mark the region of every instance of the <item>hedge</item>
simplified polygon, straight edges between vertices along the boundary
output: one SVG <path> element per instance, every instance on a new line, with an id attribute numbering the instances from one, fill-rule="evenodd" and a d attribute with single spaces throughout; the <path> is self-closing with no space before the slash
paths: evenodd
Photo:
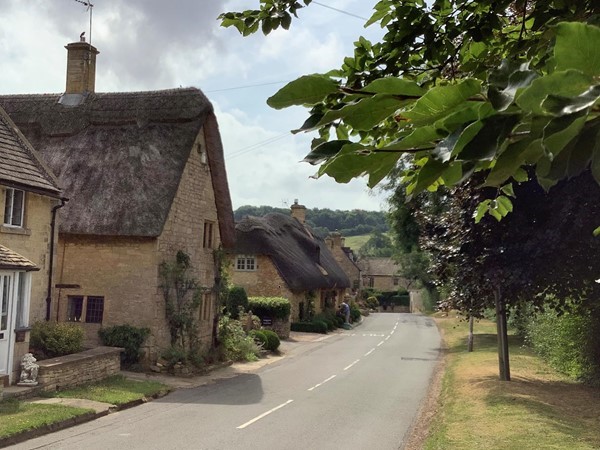
<path id="1" fill-rule="evenodd" d="M 131 365 L 139 362 L 141 355 L 141 348 L 145 340 L 150 334 L 150 328 L 140 328 L 126 324 L 103 328 L 97 332 L 103 344 L 107 346 L 122 347 L 126 350 L 121 355 L 121 361 L 126 365 Z"/>
<path id="2" fill-rule="evenodd" d="M 289 318 L 291 309 L 290 303 L 288 299 L 280 297 L 250 297 L 248 300 L 248 308 L 253 314 L 262 318 L 265 317 L 270 317 L 274 319 L 286 320 Z"/>
<path id="3" fill-rule="evenodd" d="M 306 322 L 295 322 L 291 323 L 291 331 L 306 332 L 319 333 L 323 334 L 327 334 L 328 327 L 326 323 L 322 321 L 318 321 Z"/>
<path id="4" fill-rule="evenodd" d="M 265 336 L 267 340 L 266 344 L 265 349 L 269 350 L 273 352 L 277 351 L 280 345 L 280 340 L 278 336 L 274 331 L 270 330 L 261 330 L 262 332 Z"/>

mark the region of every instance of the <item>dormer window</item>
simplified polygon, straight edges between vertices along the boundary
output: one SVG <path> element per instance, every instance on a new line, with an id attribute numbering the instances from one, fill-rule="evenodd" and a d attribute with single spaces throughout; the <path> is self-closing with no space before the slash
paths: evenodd
<path id="1" fill-rule="evenodd" d="M 17 189 L 7 188 L 5 196 L 4 221 L 4 225 L 16 227 L 22 227 L 23 225 L 24 208 L 25 192 Z"/>

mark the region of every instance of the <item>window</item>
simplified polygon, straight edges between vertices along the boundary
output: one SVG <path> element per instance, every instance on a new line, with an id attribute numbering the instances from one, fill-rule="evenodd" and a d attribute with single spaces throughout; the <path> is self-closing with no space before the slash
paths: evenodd
<path id="1" fill-rule="evenodd" d="M 255 256 L 239 255 L 236 259 L 236 270 L 241 271 L 255 271 L 256 269 Z"/>
<path id="2" fill-rule="evenodd" d="M 209 320 L 210 318 L 212 298 L 211 294 L 207 293 L 205 293 L 204 295 L 203 293 L 203 298 L 201 310 L 201 320 Z"/>
<path id="3" fill-rule="evenodd" d="M 204 228 L 203 247 L 206 248 L 212 248 L 213 246 L 213 233 L 214 223 L 212 222 L 208 222 L 208 221 L 204 223 Z"/>
<path id="4" fill-rule="evenodd" d="M 0 277 L 0 333 L 2 336 L 0 339 L 4 336 L 4 332 L 8 330 L 8 317 L 9 305 L 11 293 L 11 286 L 12 276 L 4 275 Z"/>
<path id="5" fill-rule="evenodd" d="M 80 322 L 82 318 L 84 296 L 68 296 L 67 313 L 67 321 Z"/>
<path id="6" fill-rule="evenodd" d="M 399 282 L 399 278 L 397 277 L 393 277 L 393 284 L 394 286 L 398 286 Z"/>
<path id="7" fill-rule="evenodd" d="M 25 191 L 10 188 L 7 188 L 5 197 L 4 224 L 10 226 L 19 227 L 23 227 L 24 203 Z"/>
<path id="8" fill-rule="evenodd" d="M 94 296 L 88 296 L 87 299 L 85 323 L 102 323 L 104 302 L 104 297 Z"/>
<path id="9" fill-rule="evenodd" d="M 98 296 L 68 296 L 67 313 L 67 321 L 91 323 L 102 323 L 103 317 L 104 301 L 104 297 Z M 82 315 L 85 310 L 85 316 Z"/>
<path id="10" fill-rule="evenodd" d="M 368 287 L 374 287 L 374 277 L 370 276 L 368 279 Z"/>
<path id="11" fill-rule="evenodd" d="M 18 273 L 17 286 L 17 301 L 16 324 L 17 329 L 28 327 L 29 305 L 30 279 L 30 274 L 23 272 Z"/>

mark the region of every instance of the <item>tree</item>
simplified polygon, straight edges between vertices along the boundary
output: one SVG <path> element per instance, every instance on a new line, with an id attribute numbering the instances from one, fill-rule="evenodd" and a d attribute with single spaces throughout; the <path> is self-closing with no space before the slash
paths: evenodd
<path id="1" fill-rule="evenodd" d="M 309 108 L 309 117 L 296 132 L 318 130 L 319 135 L 305 161 L 319 166 L 318 175 L 328 175 L 343 183 L 367 174 L 369 187 L 375 186 L 395 168 L 403 155 L 409 155 L 410 164 L 401 176 L 409 197 L 425 190 L 434 190 L 443 185 L 457 185 L 477 173 L 484 173 L 483 184 L 496 188 L 496 195 L 478 209 L 477 218 L 489 213 L 499 220 L 512 210 L 512 182 L 525 182 L 531 175 L 546 189 L 591 167 L 595 180 L 600 180 L 600 123 L 598 103 L 600 96 L 600 61 L 597 50 L 600 45 L 600 4 L 594 0 L 567 2 L 554 0 L 516 1 L 436 0 L 432 2 L 379 0 L 366 26 L 378 24 L 387 31 L 381 42 L 372 43 L 362 37 L 357 40 L 353 56 L 345 59 L 342 67 L 324 74 L 306 75 L 288 84 L 266 102 L 276 109 L 301 104 Z M 280 27 L 287 29 L 301 8 L 310 4 L 311 0 L 260 0 L 260 9 L 221 14 L 222 26 L 234 26 L 245 36 L 261 29 L 265 35 Z"/>
<path id="2" fill-rule="evenodd" d="M 363 246 L 361 246 L 357 253 L 361 256 L 388 257 L 392 255 L 393 251 L 393 245 L 392 241 L 389 237 L 384 234 L 380 232 L 374 232 Z"/>

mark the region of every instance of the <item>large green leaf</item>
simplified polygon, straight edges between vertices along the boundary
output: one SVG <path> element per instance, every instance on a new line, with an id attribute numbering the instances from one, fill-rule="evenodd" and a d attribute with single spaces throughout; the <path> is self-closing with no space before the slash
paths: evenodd
<path id="1" fill-rule="evenodd" d="M 462 160 L 492 160 L 496 155 L 507 137 L 519 120 L 519 115 L 499 114 L 487 118 L 483 120 L 483 125 L 479 131 L 464 147 L 457 157 Z"/>
<path id="2" fill-rule="evenodd" d="M 407 193 L 411 196 L 420 192 L 426 189 L 437 181 L 449 167 L 448 163 L 443 163 L 431 157 L 420 169 L 417 175 L 415 182 L 407 187 Z"/>
<path id="3" fill-rule="evenodd" d="M 389 94 L 414 97 L 419 97 L 425 94 L 426 90 L 421 87 L 414 81 L 393 77 L 385 77 L 373 81 L 363 88 L 362 91 L 372 93 Z"/>
<path id="4" fill-rule="evenodd" d="M 339 183 L 347 183 L 354 178 L 369 175 L 368 186 L 373 187 L 383 179 L 395 166 L 402 153 L 378 152 L 370 152 L 364 153 L 365 147 L 359 144 L 349 144 L 344 146 L 338 154 L 321 166 L 318 172 L 318 176 L 326 174 L 332 177 Z"/>
<path id="5" fill-rule="evenodd" d="M 410 120 L 417 126 L 430 124 L 447 115 L 470 98 L 481 93 L 481 81 L 473 79 L 467 79 L 457 84 L 455 84 L 435 87 L 431 89 L 417 101 L 409 111 L 402 113 L 402 116 Z"/>
<path id="6" fill-rule="evenodd" d="M 558 71 L 572 69 L 577 69 L 589 76 L 594 77 L 600 75 L 600 28 L 596 26 L 590 25 L 580 22 L 564 22 L 556 25 L 556 40 L 554 51 L 555 70 Z"/>
<path id="7" fill-rule="evenodd" d="M 315 146 L 311 152 L 303 159 L 303 161 L 315 165 L 323 162 L 339 153 L 342 148 L 346 145 L 351 144 L 351 142 L 347 140 L 334 140 L 332 141 L 327 141 L 319 144 Z"/>
<path id="8" fill-rule="evenodd" d="M 392 96 L 384 94 L 377 94 L 375 96 L 364 98 L 358 102 L 347 106 L 338 111 L 336 115 L 356 130 L 370 130 L 378 124 L 395 113 L 400 108 L 405 104 L 405 101 L 398 100 Z M 321 121 L 323 123 L 330 118 L 327 113 Z"/>
<path id="9" fill-rule="evenodd" d="M 544 129 L 542 144 L 545 152 L 552 158 L 556 157 L 560 152 L 582 129 L 585 123 L 587 116 L 587 111 L 580 111 L 570 115 L 560 116 L 553 119 L 548 123 Z"/>
<path id="10" fill-rule="evenodd" d="M 391 151 L 395 150 L 397 151 L 427 148 L 434 148 L 435 144 L 434 142 L 446 136 L 445 131 L 440 129 L 434 125 L 427 125 L 429 126 L 418 127 L 407 136 L 394 141 L 382 148 L 387 151 Z"/>
<path id="11" fill-rule="evenodd" d="M 500 90 L 492 86 L 487 93 L 495 109 L 499 111 L 504 111 L 512 104 L 519 89 L 523 89 L 529 86 L 538 76 L 536 72 L 529 70 L 518 70 L 510 74 L 507 85 L 504 89 Z"/>
<path id="12" fill-rule="evenodd" d="M 560 95 L 570 97 L 575 96 L 580 94 L 588 88 L 592 78 L 577 70 L 566 70 L 568 71 L 557 72 L 534 80 L 529 87 L 523 90 L 516 98 L 517 105 L 525 111 L 540 115 L 548 113 L 542 108 L 542 104 L 549 95 Z"/>
<path id="13" fill-rule="evenodd" d="M 317 74 L 303 76 L 289 83 L 268 99 L 267 103 L 271 108 L 280 109 L 295 105 L 313 105 L 323 100 L 327 95 L 337 91 L 339 87 L 337 82 L 326 76 Z"/>
<path id="14" fill-rule="evenodd" d="M 485 184 L 489 186 L 498 186 L 508 179 L 513 176 L 525 161 L 525 151 L 532 143 L 530 139 L 523 139 L 516 142 L 509 144 L 503 152 L 498 157 L 486 180 Z"/>
<path id="15" fill-rule="evenodd" d="M 600 85 L 596 85 L 591 87 L 580 95 L 573 97 L 558 96 L 553 94 L 548 96 L 542 105 L 542 108 L 554 115 L 559 116 L 568 115 L 582 111 L 593 106 L 597 102 L 600 97 Z"/>

